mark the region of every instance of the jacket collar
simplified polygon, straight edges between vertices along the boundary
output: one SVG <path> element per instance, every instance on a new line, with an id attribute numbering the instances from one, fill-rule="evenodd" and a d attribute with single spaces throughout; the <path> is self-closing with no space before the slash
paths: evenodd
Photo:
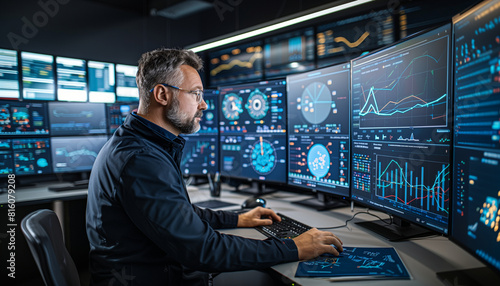
<path id="1" fill-rule="evenodd" d="M 185 139 L 180 136 L 176 136 L 167 130 L 140 116 L 134 111 L 125 119 L 124 125 L 132 129 L 137 133 L 151 140 L 167 149 L 173 148 L 175 150 L 180 150 L 184 147 Z"/>

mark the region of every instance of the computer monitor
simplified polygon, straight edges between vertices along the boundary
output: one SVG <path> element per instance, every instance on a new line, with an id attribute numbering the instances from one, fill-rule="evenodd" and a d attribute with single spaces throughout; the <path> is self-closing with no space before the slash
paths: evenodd
<path id="1" fill-rule="evenodd" d="M 71 137 L 52 137 L 51 140 L 52 166 L 54 173 L 61 173 L 84 172 L 90 171 L 100 150 L 107 141 L 107 136 L 73 136 Z"/>
<path id="2" fill-rule="evenodd" d="M 453 149 L 454 158 L 453 163 L 453 178 L 450 239 L 478 258 L 499 275 L 500 271 L 500 253 L 499 249 L 500 235 L 500 183 L 498 179 L 500 172 L 500 104 L 499 97 L 500 93 L 499 66 L 500 51 L 498 27 L 500 23 L 500 3 L 496 1 L 484 1 L 469 10 L 453 18 L 454 26 L 454 98 L 453 96 L 455 127 Z M 472 281 L 480 279 L 476 282 L 469 282 L 456 278 L 460 285 L 479 285 L 480 280 L 488 276 L 476 269 L 474 271 L 460 270 L 461 274 L 472 274 Z M 453 282 L 458 273 L 451 276 Z M 500 281 L 497 275 L 496 281 Z"/>
<path id="3" fill-rule="evenodd" d="M 316 44 L 318 63 L 318 67 L 323 67 L 334 64 L 342 63 L 360 55 L 364 52 L 368 52 L 389 44 L 392 44 L 395 40 L 395 27 L 392 13 L 387 9 L 384 10 L 374 11 L 357 16 L 319 25 L 316 30 Z"/>
<path id="4" fill-rule="evenodd" d="M 253 42 L 209 52 L 209 78 L 210 86 L 215 87 L 221 85 L 231 84 L 245 82 L 255 81 L 263 79 L 263 62 L 262 41 Z"/>
<path id="5" fill-rule="evenodd" d="M 0 177 L 4 177 L 10 174 L 14 174 L 20 176 L 27 175 L 52 174 L 50 144 L 50 139 L 48 138 L 24 138 L 0 139 Z"/>
<path id="6" fill-rule="evenodd" d="M 56 100 L 55 91 L 54 56 L 27 52 L 21 52 L 22 69 L 23 99 L 28 100 Z"/>
<path id="7" fill-rule="evenodd" d="M 13 174 L 14 166 L 13 161 L 12 146 L 11 148 L 12 143 L 12 139 L 4 139 L 0 138 L 0 177 L 6 177 L 10 174 Z"/>
<path id="8" fill-rule="evenodd" d="M 349 92 L 350 70 L 350 62 L 287 77 L 287 97 L 288 139 L 289 143 L 288 154 L 288 184 L 319 192 L 320 203 L 309 200 L 302 202 L 320 209 L 325 209 L 337 206 L 345 206 L 347 201 L 350 197 L 349 189 L 350 131 Z M 343 203 L 337 199 L 344 199 Z"/>
<path id="9" fill-rule="evenodd" d="M 18 99 L 20 96 L 19 78 L 18 69 L 18 61 L 17 52 L 13 50 L 4 49 L 0 49 L 0 99 Z"/>
<path id="10" fill-rule="evenodd" d="M 276 80 L 251 83 L 239 85 L 221 87 L 219 96 L 220 108 L 219 122 L 221 159 L 221 175 L 253 181 L 262 181 L 286 183 L 286 80 Z"/>
<path id="11" fill-rule="evenodd" d="M 315 47 L 314 28 L 307 28 L 283 34 L 265 39 L 264 52 L 264 65 L 265 76 L 267 79 L 272 78 L 283 77 L 289 74 L 308 71 L 315 68 L 315 64 L 314 60 L 315 56 Z"/>
<path id="12" fill-rule="evenodd" d="M 218 119 L 218 108 L 219 104 L 218 100 L 219 92 L 217 89 L 204 89 L 204 100 L 207 104 L 207 110 L 203 111 L 203 116 L 200 122 L 200 130 L 193 134 L 182 134 L 186 141 L 183 151 L 183 156 L 181 160 L 181 169 L 184 175 L 188 176 L 205 177 L 210 174 L 215 175 L 219 170 L 219 156 Z"/>
<path id="13" fill-rule="evenodd" d="M 52 173 L 51 163 L 50 138 L 30 138 L 28 139 L 12 139 L 12 145 L 14 169 L 15 175 L 35 175 Z"/>
<path id="14" fill-rule="evenodd" d="M 124 122 L 126 118 L 131 112 L 136 111 L 137 111 L 138 105 L 139 104 L 124 104 L 116 103 L 114 104 L 109 104 L 107 105 L 108 117 L 109 134 L 113 134 L 120 125 Z"/>
<path id="15" fill-rule="evenodd" d="M 28 135 L 49 135 L 49 129 L 47 109 L 47 104 L 42 102 L 10 101 L 0 101 L 0 136 L 15 136 L 19 135 L 23 136 Z"/>
<path id="16" fill-rule="evenodd" d="M 105 111 L 105 104 L 99 103 L 80 103 L 58 102 L 49 102 L 49 114 L 51 135 L 57 136 L 66 135 L 77 135 L 100 134 L 107 134 L 107 125 Z"/>
<path id="17" fill-rule="evenodd" d="M 116 92 L 116 102 L 139 102 L 139 93 L 136 82 L 136 76 L 138 68 L 134 66 L 118 64 L 116 66 L 116 85 L 117 83 Z"/>
<path id="18" fill-rule="evenodd" d="M 452 73 L 450 71 L 451 37 L 451 23 L 426 31 L 360 58 L 351 61 L 352 150 L 351 199 L 358 203 L 391 214 L 396 222 L 400 222 L 401 226 L 394 224 L 387 226 L 383 223 L 368 222 L 365 226 L 393 240 L 420 235 L 427 230 L 443 234 L 448 234 L 450 176 L 451 170 L 450 160 L 451 142 L 452 137 L 450 87 Z M 418 226 L 424 227 L 421 231 Z"/>
<path id="19" fill-rule="evenodd" d="M 56 57 L 57 77 L 57 98 L 61 101 L 70 101 L 87 102 L 87 80 L 86 61 L 79 59 L 60 57 Z"/>
<path id="20" fill-rule="evenodd" d="M 114 103 L 116 99 L 115 86 L 116 88 L 115 77 L 115 65 L 111 63 L 100 62 L 92 61 L 88 61 L 88 70 L 89 92 L 89 102 L 93 102 Z"/>

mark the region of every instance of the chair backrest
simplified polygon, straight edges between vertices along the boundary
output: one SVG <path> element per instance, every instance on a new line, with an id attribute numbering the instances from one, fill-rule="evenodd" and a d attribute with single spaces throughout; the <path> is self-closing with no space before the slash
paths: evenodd
<path id="1" fill-rule="evenodd" d="M 64 243 L 62 231 L 59 220 L 56 214 L 51 210 L 43 209 L 31 213 L 24 218 L 21 223 L 21 229 L 27 241 L 32 254 L 44 281 L 47 286 L 60 286 L 64 285 L 71 286 L 75 285 L 79 286 L 80 282 L 78 272 L 74 262 L 67 250 Z"/>

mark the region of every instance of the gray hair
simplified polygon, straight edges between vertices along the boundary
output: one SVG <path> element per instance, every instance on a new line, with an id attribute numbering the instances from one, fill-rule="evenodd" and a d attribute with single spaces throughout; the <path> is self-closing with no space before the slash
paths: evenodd
<path id="1" fill-rule="evenodd" d="M 144 103 L 145 111 L 149 110 L 151 94 L 149 91 L 157 84 L 162 83 L 167 83 L 171 85 L 178 86 L 183 82 L 183 74 L 179 68 L 182 65 L 189 65 L 198 71 L 202 69 L 203 63 L 200 57 L 190 50 L 158 48 L 158 49 L 144 53 L 139 60 L 138 65 L 138 69 L 136 77 L 136 81 L 139 91 L 140 100 Z M 178 90 L 174 90 L 174 95 L 177 95 Z"/>

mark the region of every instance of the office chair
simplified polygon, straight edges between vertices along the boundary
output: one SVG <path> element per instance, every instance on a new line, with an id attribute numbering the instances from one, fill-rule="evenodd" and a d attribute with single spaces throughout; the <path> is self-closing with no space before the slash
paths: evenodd
<path id="1" fill-rule="evenodd" d="M 28 243 L 29 247 L 46 286 L 62 286 L 64 285 L 71 286 L 75 285 L 80 286 L 80 279 L 74 262 L 67 250 L 64 243 L 62 231 L 59 220 L 54 212 L 49 209 L 38 210 L 27 215 L 21 222 L 21 229 Z"/>

